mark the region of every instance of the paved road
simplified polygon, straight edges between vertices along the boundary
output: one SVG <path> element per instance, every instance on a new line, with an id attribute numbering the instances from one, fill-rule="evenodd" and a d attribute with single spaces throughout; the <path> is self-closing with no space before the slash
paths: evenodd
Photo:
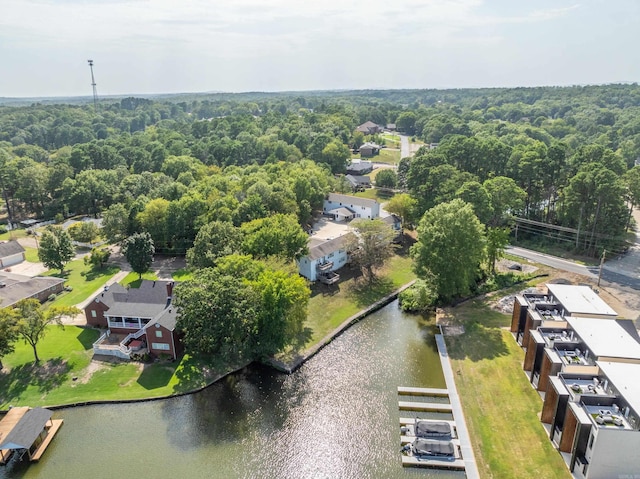
<path id="1" fill-rule="evenodd" d="M 583 275 L 594 279 L 598 278 L 599 266 L 586 266 L 561 258 L 518 247 L 508 246 L 507 251 L 511 254 L 521 257 L 561 270 Z M 603 268 L 602 275 L 602 281 L 608 283 L 615 283 L 619 285 L 632 288 L 636 290 L 640 290 L 640 279 L 637 274 L 633 274 L 624 270 L 614 271 L 609 268 Z"/>
<path id="2" fill-rule="evenodd" d="M 401 154 L 401 158 L 410 157 L 414 155 L 416 151 L 420 148 L 420 144 L 410 142 L 410 137 L 405 135 L 399 135 L 401 142 L 400 148 Z"/>

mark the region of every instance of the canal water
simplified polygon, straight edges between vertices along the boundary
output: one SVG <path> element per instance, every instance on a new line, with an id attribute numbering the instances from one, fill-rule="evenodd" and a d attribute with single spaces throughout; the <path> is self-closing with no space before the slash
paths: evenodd
<path id="1" fill-rule="evenodd" d="M 40 462 L 33 464 L 24 463 L 0 468 L 0 479 L 33 478 L 59 479 L 78 478 L 167 478 L 175 479 L 224 478 L 358 478 L 462 478 L 465 474 L 421 469 L 403 469 L 401 461 L 397 386 L 445 387 L 434 338 L 434 324 L 419 317 L 403 314 L 394 302 L 352 327 L 291 375 L 284 375 L 262 366 L 254 366 L 231 376 L 200 393 L 173 399 L 135 404 L 86 406 L 55 412 L 66 421 Z"/>

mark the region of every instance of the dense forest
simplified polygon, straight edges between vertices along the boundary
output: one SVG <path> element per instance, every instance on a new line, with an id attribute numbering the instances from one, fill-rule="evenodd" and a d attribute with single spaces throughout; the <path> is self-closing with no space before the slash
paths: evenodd
<path id="1" fill-rule="evenodd" d="M 472 204 L 482 223 L 497 222 L 490 206 L 498 190 L 518 201 L 508 204 L 510 214 L 578 231 L 566 246 L 596 256 L 605 248 L 620 249 L 631 218 L 630 209 L 640 202 L 640 167 L 634 165 L 640 157 L 640 87 L 635 85 L 459 90 L 420 90 L 188 95 L 102 100 L 96 112 L 91 104 L 34 104 L 27 106 L 0 106 L 0 183 L 7 222 L 32 217 L 48 219 L 76 214 L 102 215 L 109 239 L 117 240 L 141 231 L 150 233 L 159 252 L 185 253 L 202 227 L 216 220 L 239 226 L 277 214 L 292 215 L 305 227 L 327 192 L 344 187 L 339 179 L 351 155 L 350 149 L 369 139 L 354 132 L 357 125 L 369 120 L 381 125 L 395 123 L 400 131 L 437 148 L 423 147 L 413 159 L 400 161 L 398 182 L 416 200 L 406 223 L 416 222 L 429 208 L 458 197 Z"/>

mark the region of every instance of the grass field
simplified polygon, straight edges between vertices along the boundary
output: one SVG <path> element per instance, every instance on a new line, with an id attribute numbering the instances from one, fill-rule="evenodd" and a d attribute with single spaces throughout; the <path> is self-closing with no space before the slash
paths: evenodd
<path id="1" fill-rule="evenodd" d="M 89 368 L 93 353 L 92 344 L 98 337 L 99 331 L 72 326 L 49 326 L 45 337 L 38 345 L 38 352 L 42 362 L 38 365 L 33 364 L 34 357 L 31 347 L 20 341 L 16 345 L 16 351 L 2 358 L 5 368 L 0 375 L 0 409 L 5 409 L 10 405 L 25 405 L 34 406 L 68 404 L 90 400 L 104 400 L 131 399 L 162 396 L 191 390 L 206 384 L 207 375 L 202 371 L 211 371 L 186 356 L 179 363 L 163 362 L 143 365 L 131 362 L 93 362 Z"/>
<path id="2" fill-rule="evenodd" d="M 450 310 L 450 314 L 465 327 L 465 333 L 459 336 L 447 336 L 446 341 L 453 368 L 456 373 L 456 385 L 461 398 L 481 477 L 486 478 L 501 478 L 562 479 L 571 477 L 560 455 L 553 447 L 537 416 L 542 408 L 542 401 L 527 379 L 522 369 L 524 353 L 506 328 L 510 322 L 510 317 L 490 309 L 483 300 L 473 300 Z"/>
<path id="3" fill-rule="evenodd" d="M 399 149 L 390 149 L 384 148 L 386 149 L 381 149 L 379 155 L 375 156 L 371 161 L 382 163 L 394 164 L 398 164 L 401 158 L 401 154 Z"/>
<path id="4" fill-rule="evenodd" d="M 33 263 L 37 263 L 41 261 L 40 260 L 38 256 L 38 250 L 35 248 L 28 247 L 24 247 L 25 251 L 25 257 L 26 261 Z"/>
<path id="5" fill-rule="evenodd" d="M 60 293 L 57 298 L 52 302 L 46 304 L 50 305 L 67 306 L 75 305 L 87 299 L 110 278 L 121 270 L 116 266 L 105 266 L 101 268 L 95 268 L 90 265 L 85 265 L 82 259 L 78 259 L 70 262 L 65 267 L 65 285 L 71 287 L 73 291 Z M 60 277 L 58 270 L 49 270 L 43 275 Z"/>

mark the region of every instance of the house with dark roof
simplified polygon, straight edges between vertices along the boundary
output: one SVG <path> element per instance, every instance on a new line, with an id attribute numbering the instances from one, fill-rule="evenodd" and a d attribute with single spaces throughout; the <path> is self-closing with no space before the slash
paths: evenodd
<path id="1" fill-rule="evenodd" d="M 177 312 L 172 300 L 174 282 L 143 280 L 139 288 L 126 288 L 116 283 L 108 287 L 94 298 L 85 308 L 86 324 L 107 330 L 94 344 L 94 354 L 109 355 L 127 359 L 147 353 L 154 356 L 167 355 L 175 360 L 182 351 L 179 335 L 176 329 Z"/>
<path id="2" fill-rule="evenodd" d="M 13 240 L 1 243 L 0 244 L 0 268 L 6 268 L 20 263 L 25 260 L 25 251 L 23 247 L 17 241 Z"/>
<path id="3" fill-rule="evenodd" d="M 344 177 L 349 183 L 353 191 L 362 191 L 366 188 L 371 188 L 371 180 L 369 176 L 353 175 L 348 174 Z"/>
<path id="4" fill-rule="evenodd" d="M 45 277 L 41 276 L 31 277 L 12 273 L 5 271 L 0 271 L 0 307 L 5 307 L 10 306 L 23 299 L 36 299 L 42 302 L 46 301 L 51 295 L 61 293 L 64 287 L 64 279 L 55 277 Z"/>
<path id="5" fill-rule="evenodd" d="M 348 165 L 346 170 L 348 174 L 359 176 L 369 173 L 373 170 L 373 166 L 372 162 L 367 160 L 363 161 L 355 159 Z"/>
<path id="6" fill-rule="evenodd" d="M 367 142 L 360 146 L 359 151 L 361 157 L 372 157 L 378 154 L 379 154 L 381 147 L 378 145 L 374 143 Z"/>
<path id="7" fill-rule="evenodd" d="M 368 121 L 356 127 L 356 131 L 360 132 L 366 135 L 370 135 L 378 133 L 383 131 L 383 127 L 372 122 L 372 121 Z"/>

